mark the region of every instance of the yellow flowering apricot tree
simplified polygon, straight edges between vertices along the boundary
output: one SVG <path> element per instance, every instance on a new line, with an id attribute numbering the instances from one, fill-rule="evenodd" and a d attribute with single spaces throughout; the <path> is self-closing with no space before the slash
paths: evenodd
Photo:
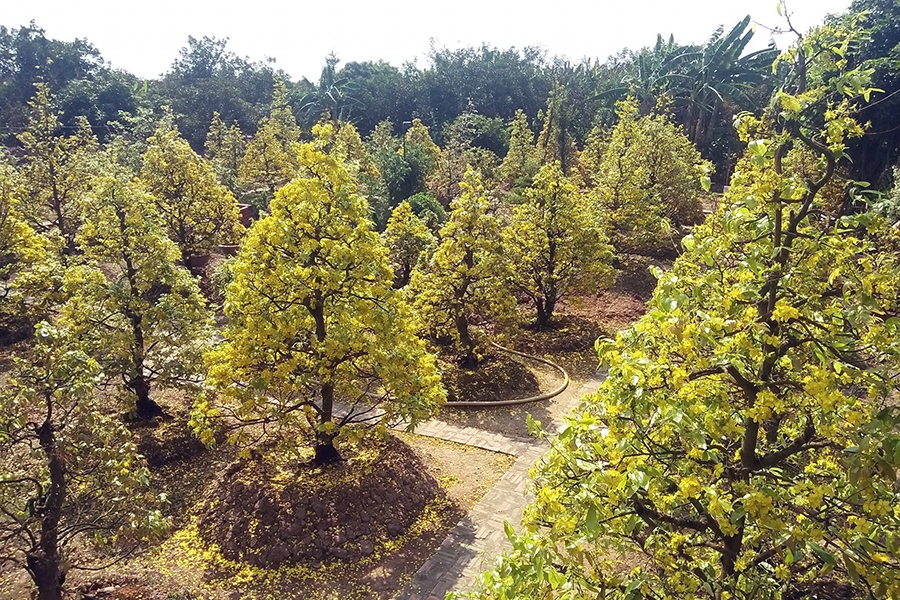
<path id="1" fill-rule="evenodd" d="M 32 579 L 38 600 L 63 600 L 63 584 L 69 570 L 83 565 L 84 553 L 77 548 L 85 539 L 116 538 L 127 552 L 128 544 L 136 547 L 144 535 L 162 530 L 165 524 L 158 508 L 162 499 L 149 491 L 150 475 L 138 454 L 130 432 L 119 419 L 106 413 L 98 386 L 102 380 L 100 364 L 90 358 L 71 333 L 43 322 L 36 327 L 36 342 L 29 357 L 16 359 L 10 378 L 0 390 L 0 502 L 0 562 L 24 567 Z"/>
<path id="2" fill-rule="evenodd" d="M 227 127 L 218 112 L 214 112 L 204 145 L 204 157 L 210 162 L 219 181 L 235 194 L 237 190 L 238 169 L 247 147 L 242 132 L 236 121 Z"/>
<path id="3" fill-rule="evenodd" d="M 533 185 L 525 190 L 525 202 L 514 208 L 511 223 L 503 232 L 504 255 L 511 266 L 510 275 L 512 284 L 532 301 L 537 311 L 537 328 L 544 329 L 550 327 L 557 301 L 573 294 L 598 290 L 611 285 L 613 280 L 612 258 L 613 252 L 591 203 L 584 198 L 575 184 L 563 175 L 558 163 L 551 163 L 542 167 L 534 179 Z"/>
<path id="4" fill-rule="evenodd" d="M 518 203 L 523 198 L 523 190 L 531 185 L 533 179 L 540 167 L 540 161 L 535 144 L 535 136 L 528 123 L 527 115 L 519 109 L 510 125 L 510 135 L 509 148 L 498 170 L 499 187 L 500 191 L 507 195 L 513 202 Z"/>
<path id="5" fill-rule="evenodd" d="M 637 100 L 631 97 L 617 104 L 618 122 L 605 145 L 596 172 L 590 174 L 596 198 L 607 218 L 612 240 L 618 250 L 643 252 L 661 249 L 672 245 L 671 227 L 696 223 L 703 219 L 699 197 L 702 185 L 708 188 L 711 165 L 702 159 L 697 149 L 666 113 L 640 116 Z"/>
<path id="6" fill-rule="evenodd" d="M 160 414 L 161 408 L 150 396 L 151 386 L 184 387 L 198 384 L 201 379 L 202 357 L 211 332 L 209 314 L 196 281 L 186 269 L 176 266 L 179 253 L 175 244 L 167 238 L 153 200 L 139 185 L 120 176 L 107 175 L 100 178 L 88 203 L 84 222 L 76 239 L 84 254 L 82 263 L 67 269 L 65 276 L 65 291 L 69 298 L 61 312 L 62 322 L 83 339 L 92 356 L 100 362 L 105 372 L 125 394 L 126 400 L 138 418 L 148 419 Z"/>
<path id="7" fill-rule="evenodd" d="M 409 203 L 405 201 L 399 204 L 393 211 L 382 236 L 390 254 L 390 260 L 395 276 L 395 287 L 400 288 L 406 286 L 409 282 L 411 274 L 420 259 L 421 254 L 436 244 L 436 238 L 422 220 L 415 215 Z"/>
<path id="8" fill-rule="evenodd" d="M 271 199 L 277 189 L 292 179 L 297 172 L 297 164 L 292 147 L 300 138 L 300 130 L 287 99 L 284 81 L 276 80 L 273 92 L 271 113 L 260 122 L 256 133 L 249 143 L 238 167 L 238 182 L 244 187 L 262 186 L 267 190 Z"/>
<path id="9" fill-rule="evenodd" d="M 462 195 L 451 202 L 451 211 L 448 222 L 440 229 L 438 246 L 428 263 L 419 263 L 414 271 L 408 288 L 416 310 L 426 327 L 439 337 L 450 336 L 463 356 L 462 361 L 465 366 L 477 366 L 484 351 L 484 339 L 471 330 L 470 323 L 477 320 L 507 323 L 514 316 L 515 302 L 506 285 L 507 264 L 501 257 L 502 250 L 499 219 L 489 212 L 490 204 L 479 174 L 470 168 L 461 184 Z"/>
<path id="10" fill-rule="evenodd" d="M 67 255 L 75 252 L 75 237 L 80 221 L 80 201 L 88 191 L 95 171 L 92 159 L 97 156 L 97 142 L 86 119 L 79 119 L 79 129 L 72 135 L 67 137 L 62 134 L 58 116 L 52 107 L 53 98 L 47 84 L 35 84 L 36 94 L 29 103 L 30 111 L 28 128 L 18 136 L 26 153 L 21 170 L 25 185 L 26 194 L 22 199 L 22 213 L 38 233 L 58 235 L 61 239 L 60 247 Z"/>
<path id="11" fill-rule="evenodd" d="M 896 484 L 900 458 L 900 408 L 895 400 L 900 363 L 900 260 L 882 249 L 872 234 L 879 218 L 870 214 L 834 222 L 820 214 L 818 193 L 832 177 L 847 137 L 861 133 L 850 98 L 868 97 L 866 70 L 850 68 L 842 56 L 854 33 L 832 24 L 810 35 L 782 59 L 795 67 L 761 119 L 743 115 L 737 129 L 749 148 L 719 212 L 684 241 L 686 250 L 669 273 L 660 273 L 650 312 L 629 330 L 599 348 L 610 372 L 598 393 L 584 399 L 536 473 L 536 501 L 526 511 L 527 534 L 515 539 L 515 550 L 483 579 L 482 598 L 744 599 L 809 597 L 838 580 L 854 586 L 861 597 L 900 599 L 900 493 Z M 819 156 L 817 172 L 811 174 L 803 155 L 808 150 Z"/>
<path id="12" fill-rule="evenodd" d="M 210 442 L 217 417 L 227 416 L 235 443 L 247 440 L 248 429 L 240 425 L 266 423 L 266 431 L 284 443 L 296 445 L 299 431 L 315 430 L 315 463 L 325 465 L 341 459 L 334 443 L 337 436 L 350 424 L 406 422 L 411 426 L 433 413 L 445 396 L 434 360 L 414 331 L 412 316 L 400 293 L 392 288 L 393 273 L 388 265 L 388 252 L 368 220 L 368 205 L 341 160 L 308 143 L 298 146 L 300 176 L 277 192 L 271 204 L 271 215 L 255 224 L 234 263 L 234 280 L 226 290 L 225 311 L 229 318 L 223 345 L 208 354 L 209 383 L 217 392 L 215 398 L 198 403 L 193 422 L 203 440 Z"/>
<path id="13" fill-rule="evenodd" d="M 180 251 L 182 263 L 186 265 L 191 256 L 207 253 L 220 244 L 234 242 L 240 229 L 239 213 L 236 199 L 228 189 L 218 181 L 211 164 L 195 153 L 173 124 L 164 120 L 148 141 L 148 146 L 143 158 L 141 180 L 152 195 L 159 213 L 165 224 L 168 235 L 177 245 Z"/>
<path id="14" fill-rule="evenodd" d="M 18 174 L 12 166 L 0 163 L 0 332 L 26 324 L 30 326 L 36 319 L 47 315 L 54 301 L 54 293 L 61 287 L 60 266 L 51 243 L 31 228 L 20 211 L 20 199 L 24 194 Z"/>

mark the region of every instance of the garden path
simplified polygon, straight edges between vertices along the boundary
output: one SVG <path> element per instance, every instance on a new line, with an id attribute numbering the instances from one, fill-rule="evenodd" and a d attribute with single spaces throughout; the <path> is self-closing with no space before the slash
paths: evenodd
<path id="1" fill-rule="evenodd" d="M 508 522 L 518 530 L 521 524 L 522 512 L 529 499 L 527 495 L 530 469 L 550 447 L 546 442 L 530 438 L 510 437 L 469 427 L 462 428 L 435 419 L 417 427 L 416 433 L 517 456 L 516 462 L 454 528 L 450 531 L 438 550 L 416 573 L 394 600 L 443 600 L 447 591 L 467 591 L 475 588 L 478 574 L 493 565 L 495 558 L 511 547 L 504 531 L 504 523 Z M 542 424 L 549 431 L 558 432 L 564 423 L 562 417 L 572 409 L 583 395 L 595 392 L 605 376 L 605 372 L 599 371 L 579 388 L 572 386 L 564 393 L 562 408 L 550 422 Z"/>

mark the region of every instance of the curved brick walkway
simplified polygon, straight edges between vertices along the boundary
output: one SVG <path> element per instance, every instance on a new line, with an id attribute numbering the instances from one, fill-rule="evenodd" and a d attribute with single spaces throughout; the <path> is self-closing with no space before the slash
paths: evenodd
<path id="1" fill-rule="evenodd" d="M 498 555 L 511 548 L 504 532 L 504 522 L 510 522 L 517 530 L 520 526 L 523 508 L 529 500 L 526 495 L 529 470 L 547 451 L 548 445 L 544 442 L 532 439 L 512 438 L 471 428 L 462 428 L 434 420 L 417 427 L 415 433 L 471 445 L 517 456 L 516 462 L 452 530 L 443 541 L 439 549 L 417 572 L 403 590 L 393 600 L 442 600 L 448 591 L 466 591 L 474 588 L 479 574 L 491 566 Z M 606 374 L 599 372 L 578 389 L 569 389 L 565 394 L 565 412 L 569 412 L 583 395 L 595 392 Z M 562 419 L 556 419 L 551 423 L 543 423 L 546 429 L 557 432 L 563 424 Z"/>

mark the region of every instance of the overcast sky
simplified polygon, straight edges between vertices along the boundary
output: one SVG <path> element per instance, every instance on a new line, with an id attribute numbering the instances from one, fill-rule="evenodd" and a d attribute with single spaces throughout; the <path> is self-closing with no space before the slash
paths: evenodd
<path id="1" fill-rule="evenodd" d="M 384 59 L 397 66 L 413 60 L 424 68 L 431 40 L 439 47 L 456 48 L 486 42 L 499 48 L 533 46 L 576 60 L 586 57 L 604 59 L 626 47 L 635 49 L 655 42 L 656 33 L 672 34 L 682 44 L 703 42 L 717 25 L 732 26 L 747 14 L 766 26 L 779 24 L 775 0 L 552 0 L 539 3 L 503 0 L 450 0 L 438 2 L 403 0 L 331 0 L 286 2 L 275 0 L 162 0 L 131 2 L 120 0 L 0 0 L 0 26 L 17 27 L 34 20 L 50 37 L 65 40 L 88 38 L 114 66 L 151 79 L 166 71 L 190 35 L 229 38 L 228 50 L 257 61 L 271 56 L 292 78 L 317 80 L 325 55 L 334 51 L 343 62 Z M 788 0 L 796 26 L 804 28 L 820 23 L 826 14 L 845 11 L 850 0 Z M 760 27 L 753 42 L 761 48 L 770 35 Z"/>

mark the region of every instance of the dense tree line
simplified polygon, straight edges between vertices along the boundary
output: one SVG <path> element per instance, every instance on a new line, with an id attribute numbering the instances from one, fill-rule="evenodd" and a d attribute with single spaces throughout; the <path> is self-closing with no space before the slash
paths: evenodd
<path id="1" fill-rule="evenodd" d="M 585 60 L 574 64 L 534 49 L 500 49 L 487 45 L 454 50 L 432 46 L 424 69 L 408 63 L 398 68 L 383 62 L 341 62 L 337 56 L 327 56 L 319 81 L 292 81 L 272 63 L 254 62 L 230 52 L 225 39 L 191 37 L 168 71 L 155 80 L 141 81 L 125 72 L 108 68 L 97 49 L 87 41 L 62 42 L 48 38 L 36 24 L 0 31 L 0 129 L 7 144 L 17 145 L 14 133 L 25 125 L 25 108 L 36 81 L 47 83 L 61 109 L 60 126 L 75 130 L 79 116 L 86 117 L 100 141 L 105 140 L 111 127 L 135 127 L 124 115 L 158 114 L 167 105 L 176 113 L 178 127 L 195 151 L 201 152 L 214 112 L 229 126 L 236 124 L 244 135 L 254 134 L 261 118 L 269 112 L 274 80 L 285 81 L 287 99 L 306 131 L 324 114 L 354 123 L 364 138 L 374 131 L 379 122 L 391 121 L 394 134 L 403 134 L 406 124 L 418 118 L 441 146 L 451 133 L 446 129 L 465 112 L 477 115 L 474 144 L 503 156 L 509 138 L 504 126 L 522 109 L 531 127 L 540 129 L 547 117 L 547 100 L 555 86 L 565 89 L 568 127 L 577 145 L 583 144 L 595 126 L 610 127 L 615 121 L 615 102 L 629 93 L 637 97 L 642 114 L 649 114 L 661 93 L 671 97 L 674 117 L 706 159 L 715 162 L 718 183 L 725 183 L 741 147 L 730 124 L 739 111 L 759 111 L 782 76 L 769 68 L 776 51 L 770 48 L 750 53 L 745 51 L 753 34 L 748 17 L 730 29 L 717 28 L 705 43 L 686 45 L 659 36 L 655 45 L 637 50 L 625 50 L 603 62 Z M 880 183 L 896 159 L 900 140 L 893 93 L 900 88 L 894 56 L 900 39 L 895 23 L 899 7 L 891 0 L 856 0 L 853 12 L 869 11 L 865 24 L 871 34 L 849 49 L 854 61 L 876 69 L 873 81 L 885 93 L 874 96 L 872 107 L 864 107 L 861 120 L 872 124 L 864 137 L 851 143 L 852 178 Z"/>

